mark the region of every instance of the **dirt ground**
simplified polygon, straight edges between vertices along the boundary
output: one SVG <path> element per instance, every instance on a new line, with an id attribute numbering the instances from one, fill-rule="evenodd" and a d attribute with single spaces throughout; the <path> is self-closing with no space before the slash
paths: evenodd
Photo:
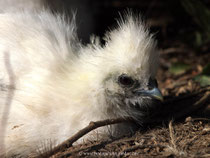
<path id="1" fill-rule="evenodd" d="M 198 55 L 187 48 L 174 48 L 161 49 L 161 57 L 160 68 L 158 74 L 159 87 L 160 87 L 165 99 L 163 105 L 155 115 L 151 117 L 149 123 L 145 123 L 143 129 L 139 130 L 131 136 L 125 136 L 117 139 L 113 138 L 104 140 L 92 141 L 79 145 L 74 145 L 63 150 L 52 156 L 53 157 L 129 157 L 166 157 L 170 158 L 177 157 L 210 157 L 210 101 L 209 97 L 210 91 L 210 86 L 201 87 L 199 83 L 194 80 L 195 76 L 201 73 L 205 65 L 209 62 L 210 54 L 208 50 L 201 55 L 201 53 Z M 174 74 L 169 71 L 170 64 L 177 61 L 181 61 L 190 65 L 190 69 L 184 72 L 178 74 Z"/>

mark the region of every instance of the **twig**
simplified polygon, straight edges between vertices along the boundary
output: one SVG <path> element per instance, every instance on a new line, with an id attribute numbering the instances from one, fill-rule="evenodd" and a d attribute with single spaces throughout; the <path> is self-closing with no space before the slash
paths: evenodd
<path id="1" fill-rule="evenodd" d="M 93 122 L 88 123 L 90 124 L 89 125 L 82 129 L 74 135 L 59 145 L 54 148 L 50 151 L 46 153 L 41 154 L 41 157 L 49 157 L 55 154 L 63 149 L 66 149 L 64 148 L 69 147 L 80 138 L 91 131 L 95 129 L 103 126 L 115 124 L 125 122 L 130 122 L 135 121 L 132 118 L 128 117 L 126 118 L 109 119 L 106 120 Z"/>
<path id="2" fill-rule="evenodd" d="M 172 121 L 170 121 L 169 124 L 169 130 L 170 138 L 172 146 L 176 153 L 177 152 L 179 152 L 177 150 L 175 138 L 174 134 L 174 130 L 172 125 Z"/>
<path id="3" fill-rule="evenodd" d="M 174 154 L 178 156 L 181 156 L 186 157 L 186 153 L 184 151 L 180 151 L 177 147 L 176 142 L 176 140 L 173 127 L 172 122 L 171 120 L 169 123 L 169 127 L 170 141 L 172 146 L 169 146 L 169 148 L 173 153 Z"/>
<path id="4" fill-rule="evenodd" d="M 206 118 L 196 118 L 187 117 L 185 121 L 185 122 L 189 122 L 198 121 L 206 121 L 206 122 L 210 121 L 210 119 Z M 187 119 L 189 118 L 189 121 Z"/>
<path id="5" fill-rule="evenodd" d="M 208 86 L 204 88 L 197 92 L 191 93 L 183 96 L 175 97 L 176 98 L 166 100 L 163 104 L 165 105 L 179 101 L 186 99 L 188 99 L 197 95 L 201 93 L 210 91 L 210 86 Z"/>
<path id="6" fill-rule="evenodd" d="M 68 157 L 72 155 L 74 155 L 82 151 L 91 152 L 93 150 L 97 150 L 101 148 L 105 147 L 105 145 L 106 145 L 113 142 L 113 140 L 111 141 L 107 141 L 100 143 L 98 143 L 94 145 L 91 144 L 91 145 L 78 149 L 72 150 L 74 151 L 69 151 L 67 150 L 66 152 L 62 153 L 59 155 L 57 156 L 60 157 Z"/>
<path id="7" fill-rule="evenodd" d="M 161 52 L 161 54 L 165 54 L 178 53 L 189 53 L 190 50 L 192 53 L 192 50 L 188 48 L 184 48 L 180 47 L 179 48 L 171 47 L 172 48 L 163 49 Z"/>

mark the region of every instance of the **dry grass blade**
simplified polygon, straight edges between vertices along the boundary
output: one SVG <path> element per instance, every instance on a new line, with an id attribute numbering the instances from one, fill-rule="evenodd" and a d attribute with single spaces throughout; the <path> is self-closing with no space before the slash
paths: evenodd
<path id="1" fill-rule="evenodd" d="M 172 121 L 170 121 L 169 124 L 169 130 L 170 138 L 173 149 L 177 152 L 176 142 L 174 132 L 174 130 L 172 125 Z"/>
<path id="2" fill-rule="evenodd" d="M 180 156 L 184 156 L 185 154 L 185 152 L 179 150 L 176 144 L 176 139 L 174 131 L 173 124 L 172 125 L 173 121 L 170 121 L 169 124 L 169 130 L 170 140 L 171 146 L 168 147 L 169 150 L 175 155 Z"/>

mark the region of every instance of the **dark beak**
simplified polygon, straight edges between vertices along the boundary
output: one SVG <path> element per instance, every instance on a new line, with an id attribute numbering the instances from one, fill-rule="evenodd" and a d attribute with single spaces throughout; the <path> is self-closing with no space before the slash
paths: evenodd
<path id="1" fill-rule="evenodd" d="M 163 97 L 159 89 L 155 87 L 155 88 L 148 90 L 137 90 L 135 93 L 142 96 L 148 96 L 157 100 L 162 101 L 163 101 Z"/>

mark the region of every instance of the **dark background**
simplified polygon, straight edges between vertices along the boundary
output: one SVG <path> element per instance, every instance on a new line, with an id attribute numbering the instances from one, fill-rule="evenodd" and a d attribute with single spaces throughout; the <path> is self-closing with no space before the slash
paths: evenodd
<path id="1" fill-rule="evenodd" d="M 170 42 L 175 43 L 173 42 L 180 41 L 185 43 L 191 47 L 201 47 L 205 45 L 210 41 L 205 39 L 210 37 L 206 37 L 209 33 L 206 33 L 205 27 L 210 28 L 210 14 L 206 17 L 205 13 L 202 13 L 204 7 L 209 11 L 210 1 L 208 0 L 178 0 L 174 1 L 170 0 L 160 0 L 162 1 L 154 0 L 89 0 L 48 0 L 48 5 L 56 12 L 64 12 L 68 15 L 71 15 L 72 11 L 76 11 L 77 15 L 78 32 L 79 36 L 83 43 L 87 43 L 89 40 L 89 35 L 94 34 L 103 37 L 105 31 L 113 28 L 116 24 L 116 19 L 119 18 L 119 13 L 123 14 L 126 10 L 131 9 L 137 14 L 141 14 L 143 18 L 151 28 L 151 32 L 155 33 L 161 47 L 167 47 Z M 195 19 L 200 19 L 204 21 L 208 21 L 209 26 L 202 27 L 202 22 Z M 202 7 L 196 7 L 201 4 L 202 4 Z M 189 11 L 190 9 L 196 11 Z"/>

